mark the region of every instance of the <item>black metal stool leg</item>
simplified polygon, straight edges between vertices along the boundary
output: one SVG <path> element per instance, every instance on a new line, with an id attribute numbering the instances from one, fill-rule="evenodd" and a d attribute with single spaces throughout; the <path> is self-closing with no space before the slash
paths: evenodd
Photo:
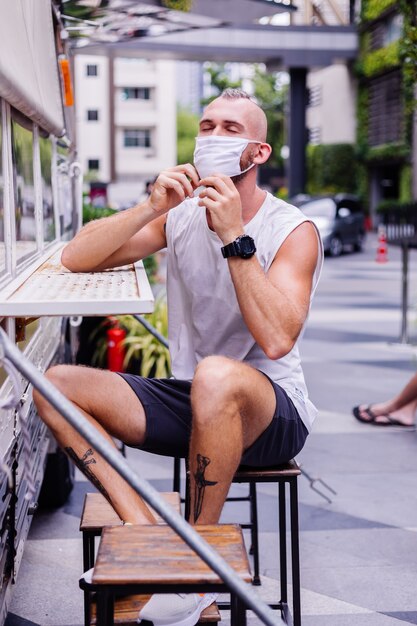
<path id="1" fill-rule="evenodd" d="M 252 584 L 257 586 L 261 585 L 260 573 L 259 570 L 259 546 L 258 523 L 257 496 L 256 482 L 252 482 L 249 484 L 250 494 L 250 507 L 251 529 L 251 540 L 254 563 L 254 574 Z"/>
<path id="2" fill-rule="evenodd" d="M 95 552 L 95 539 L 94 534 L 90 533 L 84 531 L 82 536 L 83 544 L 83 571 L 85 572 L 94 566 Z M 88 591 L 84 591 L 84 622 L 85 626 L 90 626 L 91 618 L 91 592 Z"/>
<path id="3" fill-rule="evenodd" d="M 230 626 L 246 626 L 247 621 L 246 620 L 246 608 L 244 604 L 236 594 L 231 594 L 231 605 Z"/>
<path id="4" fill-rule="evenodd" d="M 279 537 L 280 559 L 280 578 L 281 598 L 281 602 L 286 604 L 288 602 L 287 587 L 287 565 L 286 542 L 286 511 L 285 488 L 285 482 L 279 482 L 278 486 L 279 492 Z"/>
<path id="5" fill-rule="evenodd" d="M 114 626 L 114 598 L 112 594 L 107 590 L 102 590 L 97 593 L 97 617 L 96 626 Z"/>
<path id="6" fill-rule="evenodd" d="M 297 478 L 295 478 L 290 481 L 290 508 L 291 530 L 291 547 L 292 569 L 293 601 L 293 620 L 294 626 L 301 626 L 301 601 L 300 597 L 301 593 L 300 586 L 300 573 L 299 554 L 298 499 L 298 493 Z"/>
<path id="7" fill-rule="evenodd" d="M 174 465 L 173 486 L 173 491 L 179 493 L 180 491 L 181 468 L 181 458 L 175 457 L 174 460 Z"/>

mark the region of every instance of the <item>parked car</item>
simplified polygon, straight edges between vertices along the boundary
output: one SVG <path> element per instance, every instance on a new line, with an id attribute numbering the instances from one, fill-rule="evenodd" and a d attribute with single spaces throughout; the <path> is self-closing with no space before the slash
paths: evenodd
<path id="1" fill-rule="evenodd" d="M 365 240 L 365 215 L 361 203 L 357 197 L 349 194 L 338 194 L 333 196 L 314 197 L 308 200 L 304 199 L 298 203 L 294 201 L 305 215 L 311 218 L 317 227 L 323 240 L 324 251 L 331 256 L 338 257 L 348 245 L 356 251 L 361 251 Z"/>

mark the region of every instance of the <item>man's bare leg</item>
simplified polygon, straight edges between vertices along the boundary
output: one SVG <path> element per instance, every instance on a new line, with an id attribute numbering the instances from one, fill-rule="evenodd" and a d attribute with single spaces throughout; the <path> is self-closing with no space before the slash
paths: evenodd
<path id="1" fill-rule="evenodd" d="M 372 404 L 371 407 L 372 412 L 377 418 L 375 421 L 384 423 L 390 420 L 383 416 L 389 415 L 403 423 L 411 426 L 414 424 L 417 407 L 417 372 L 399 393 L 399 394 L 384 402 Z M 359 409 L 364 420 L 370 420 L 369 416 L 365 411 L 368 405 L 360 405 Z"/>
<path id="2" fill-rule="evenodd" d="M 77 366 L 60 365 L 52 368 L 46 373 L 47 377 L 84 415 L 89 421 L 114 446 L 113 436 L 128 444 L 139 445 L 144 441 L 146 429 L 145 411 L 130 386 L 118 375 L 110 372 Z M 34 391 L 34 399 L 40 416 L 50 429 L 60 445 L 84 474 L 107 499 L 123 521 L 138 524 L 155 524 L 155 518 L 143 500 L 126 482 L 94 449 L 39 393 Z"/>
<path id="3" fill-rule="evenodd" d="M 271 422 L 276 406 L 276 397 L 272 385 L 264 375 L 247 365 L 224 357 L 212 356 L 203 360 L 197 368 L 192 385 L 191 398 L 193 417 L 193 425 L 190 448 L 189 464 L 190 468 L 190 493 L 191 497 L 190 520 L 192 524 L 212 524 L 218 521 L 235 472 L 240 463 L 243 452 L 258 438 Z"/>

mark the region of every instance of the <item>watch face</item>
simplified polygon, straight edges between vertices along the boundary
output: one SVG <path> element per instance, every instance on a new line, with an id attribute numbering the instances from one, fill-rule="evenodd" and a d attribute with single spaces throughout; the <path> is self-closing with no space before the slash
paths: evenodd
<path id="1" fill-rule="evenodd" d="M 253 239 L 251 237 L 247 236 L 243 236 L 240 240 L 239 245 L 240 243 L 241 255 L 244 259 L 245 258 L 252 256 L 256 250 Z"/>

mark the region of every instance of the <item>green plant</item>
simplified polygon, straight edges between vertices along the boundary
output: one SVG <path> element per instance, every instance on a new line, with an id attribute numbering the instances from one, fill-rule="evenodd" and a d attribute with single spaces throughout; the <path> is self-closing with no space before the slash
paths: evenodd
<path id="1" fill-rule="evenodd" d="M 116 213 L 117 212 L 109 207 L 94 207 L 93 205 L 84 203 L 83 208 L 83 225 L 91 221 L 103 218 L 103 217 L 107 217 Z"/>
<path id="2" fill-rule="evenodd" d="M 166 7 L 173 10 L 184 11 L 189 12 L 192 7 L 192 0 L 162 0 L 162 4 Z"/>
<path id="3" fill-rule="evenodd" d="M 356 188 L 355 176 L 356 166 L 355 150 L 353 144 L 322 144 L 320 145 L 309 145 L 307 151 L 307 172 L 308 170 L 307 192 L 311 194 L 326 193 L 349 192 L 354 192 Z"/>
<path id="4" fill-rule="evenodd" d="M 142 324 L 134 317 L 130 315 L 124 315 L 107 318 L 92 334 L 91 339 L 96 341 L 96 347 L 93 357 L 93 365 L 104 366 L 107 358 L 107 343 L 106 332 L 109 327 L 116 325 L 125 330 L 126 334 L 123 344 L 126 349 L 124 364 L 125 370 L 146 377 L 164 378 L 170 376 L 170 360 L 169 351 L 159 340 L 146 330 Z M 143 317 L 163 336 L 167 338 L 168 330 L 168 319 L 166 297 L 156 298 L 154 312 Z"/>
<path id="5" fill-rule="evenodd" d="M 370 162 L 385 161 L 389 160 L 394 161 L 402 160 L 408 157 L 410 153 L 410 148 L 403 143 L 394 142 L 392 143 L 382 144 L 378 146 L 369 147 L 367 154 L 367 161 Z"/>
<path id="6" fill-rule="evenodd" d="M 362 10 L 362 18 L 367 21 L 375 19 L 381 15 L 385 10 L 392 6 L 396 4 L 397 0 L 368 0 L 363 3 Z"/>
<path id="7" fill-rule="evenodd" d="M 399 41 L 394 41 L 384 47 L 368 53 L 363 57 L 362 64 L 362 72 L 368 78 L 389 69 L 399 66 L 400 62 L 400 46 Z"/>

